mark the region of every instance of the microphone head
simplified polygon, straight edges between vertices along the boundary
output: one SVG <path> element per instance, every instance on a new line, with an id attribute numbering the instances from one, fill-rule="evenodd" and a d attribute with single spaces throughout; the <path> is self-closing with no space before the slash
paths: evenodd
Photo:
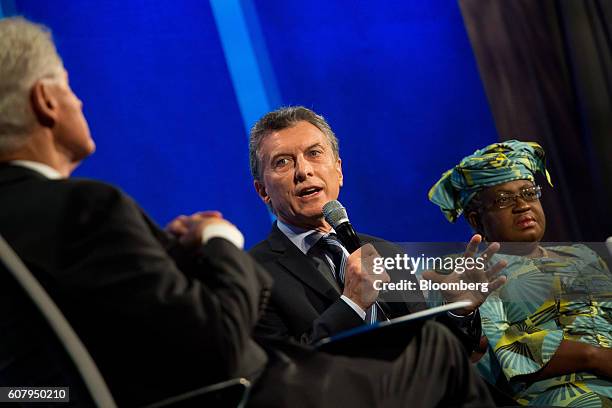
<path id="1" fill-rule="evenodd" d="M 346 209 L 342 205 L 339 201 L 333 200 L 326 203 L 323 207 L 322 212 L 327 222 L 335 229 L 341 224 L 349 221 Z"/>

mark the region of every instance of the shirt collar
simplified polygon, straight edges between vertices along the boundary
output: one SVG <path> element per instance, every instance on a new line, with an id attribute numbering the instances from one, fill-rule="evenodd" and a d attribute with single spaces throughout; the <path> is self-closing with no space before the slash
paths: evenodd
<path id="1" fill-rule="evenodd" d="M 307 254 L 314 245 L 318 242 L 321 237 L 329 235 L 316 230 L 308 230 L 286 224 L 279 220 L 277 220 L 277 225 L 279 229 L 302 253 Z M 330 233 L 335 233 L 333 227 Z"/>
<path id="2" fill-rule="evenodd" d="M 26 160 L 15 160 L 8 162 L 12 165 L 23 167 L 27 168 L 36 172 L 40 174 L 49 179 L 55 180 L 64 178 L 58 171 L 47 165 L 42 163 Z"/>

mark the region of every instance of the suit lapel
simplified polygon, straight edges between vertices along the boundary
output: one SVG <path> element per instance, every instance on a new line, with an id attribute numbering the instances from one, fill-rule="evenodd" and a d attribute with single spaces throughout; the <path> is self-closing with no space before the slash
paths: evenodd
<path id="1" fill-rule="evenodd" d="M 338 299 L 339 293 L 337 289 L 332 286 L 317 268 L 315 261 L 303 253 L 280 231 L 275 223 L 268 237 L 271 249 L 279 254 L 279 256 L 276 261 L 290 274 L 318 293 L 333 301 Z"/>

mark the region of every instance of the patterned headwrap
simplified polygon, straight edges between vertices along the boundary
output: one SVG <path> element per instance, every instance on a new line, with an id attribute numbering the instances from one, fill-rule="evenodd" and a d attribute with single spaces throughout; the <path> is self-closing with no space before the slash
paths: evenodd
<path id="1" fill-rule="evenodd" d="M 451 222 L 455 222 L 478 191 L 484 188 L 515 180 L 526 180 L 534 181 L 535 175 L 538 171 L 546 176 L 548 182 L 552 186 L 549 174 L 545 167 L 545 152 L 539 144 L 532 142 L 523 142 L 515 140 L 511 140 L 490 145 L 461 160 L 460 164 L 445 172 L 440 179 L 430 190 L 428 194 L 430 200 L 441 208 L 447 219 Z"/>

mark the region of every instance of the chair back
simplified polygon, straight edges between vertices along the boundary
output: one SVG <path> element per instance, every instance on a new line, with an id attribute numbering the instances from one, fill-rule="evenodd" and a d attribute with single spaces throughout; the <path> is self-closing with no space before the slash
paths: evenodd
<path id="1" fill-rule="evenodd" d="M 71 406 L 93 406 L 115 408 L 116 404 L 94 361 L 69 323 L 57 306 L 39 282 L 0 234 L 0 334 L 0 386 L 68 386 Z"/>

